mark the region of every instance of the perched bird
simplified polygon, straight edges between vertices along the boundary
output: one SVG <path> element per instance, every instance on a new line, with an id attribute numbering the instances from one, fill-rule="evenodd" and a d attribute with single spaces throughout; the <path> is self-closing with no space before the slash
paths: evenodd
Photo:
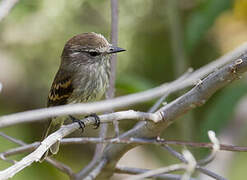
<path id="1" fill-rule="evenodd" d="M 118 47 L 114 47 L 100 34 L 92 32 L 77 35 L 73 37 L 66 43 L 62 53 L 60 66 L 52 84 L 48 97 L 47 107 L 62 105 L 67 104 L 79 103 L 83 103 L 95 101 L 100 99 L 103 95 L 108 86 L 109 82 L 110 70 L 110 55 L 114 53 L 125 51 L 124 49 Z M 50 134 L 57 130 L 63 125 L 64 121 L 68 116 L 66 117 L 56 117 L 49 120 L 49 124 L 47 129 L 44 135 L 44 139 Z M 50 147 L 50 152 L 55 155 L 59 149 L 59 141 Z M 43 159 L 48 155 L 48 151 L 43 157 Z M 73 121 L 76 119 L 71 116 Z"/>

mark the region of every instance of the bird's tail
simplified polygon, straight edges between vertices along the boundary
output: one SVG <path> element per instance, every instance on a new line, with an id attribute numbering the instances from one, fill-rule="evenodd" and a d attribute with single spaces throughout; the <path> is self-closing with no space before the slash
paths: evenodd
<path id="1" fill-rule="evenodd" d="M 44 140 L 48 135 L 53 133 L 59 129 L 63 125 L 63 121 L 61 119 L 60 121 L 56 119 L 53 119 L 49 120 L 49 122 L 46 130 L 42 139 Z M 46 157 L 50 155 L 57 154 L 57 153 L 59 149 L 60 141 L 58 141 L 52 145 L 49 149 L 49 150 L 45 152 L 45 154 L 41 157 L 40 161 L 42 162 Z"/>

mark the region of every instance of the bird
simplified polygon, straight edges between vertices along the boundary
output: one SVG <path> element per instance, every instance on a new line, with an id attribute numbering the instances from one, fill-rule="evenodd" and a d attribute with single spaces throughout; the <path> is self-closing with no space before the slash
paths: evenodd
<path id="1" fill-rule="evenodd" d="M 63 49 L 59 68 L 55 76 L 48 95 L 47 106 L 48 107 L 63 105 L 67 104 L 84 103 L 96 101 L 101 99 L 109 85 L 110 71 L 110 61 L 112 53 L 118 53 L 126 50 L 125 49 L 111 45 L 103 35 L 93 32 L 89 32 L 76 35 L 67 41 Z M 63 125 L 64 121 L 68 116 L 64 116 L 60 117 L 56 117 L 49 119 L 48 125 L 44 134 L 43 139 L 60 128 Z M 58 141 L 51 146 L 41 159 L 45 159 L 48 155 L 48 153 L 53 154 L 57 154 L 60 142 Z M 73 121 L 77 121 L 82 129 L 84 124 L 79 120 L 72 116 L 69 116 Z M 98 120 L 97 115 L 93 114 L 94 117 Z M 99 125 L 97 121 L 96 126 Z"/>

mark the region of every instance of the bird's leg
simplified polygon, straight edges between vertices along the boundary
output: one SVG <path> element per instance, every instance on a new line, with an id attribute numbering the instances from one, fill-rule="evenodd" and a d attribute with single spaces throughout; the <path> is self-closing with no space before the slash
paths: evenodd
<path id="1" fill-rule="evenodd" d="M 83 134 L 85 126 L 84 122 L 76 118 L 71 115 L 68 116 L 71 118 L 72 122 L 77 122 L 79 124 L 80 128 L 82 131 Z"/>
<path id="2" fill-rule="evenodd" d="M 91 114 L 87 116 L 85 116 L 85 118 L 92 117 L 95 119 L 95 120 L 94 127 L 95 125 L 94 129 L 97 129 L 100 125 L 100 120 L 99 116 L 95 113 Z"/>

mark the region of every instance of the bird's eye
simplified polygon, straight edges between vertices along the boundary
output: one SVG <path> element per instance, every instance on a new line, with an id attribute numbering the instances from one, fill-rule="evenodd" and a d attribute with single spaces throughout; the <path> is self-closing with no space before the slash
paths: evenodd
<path id="1" fill-rule="evenodd" d="M 96 56 L 100 55 L 100 53 L 95 51 L 92 51 L 88 53 L 92 56 Z"/>

